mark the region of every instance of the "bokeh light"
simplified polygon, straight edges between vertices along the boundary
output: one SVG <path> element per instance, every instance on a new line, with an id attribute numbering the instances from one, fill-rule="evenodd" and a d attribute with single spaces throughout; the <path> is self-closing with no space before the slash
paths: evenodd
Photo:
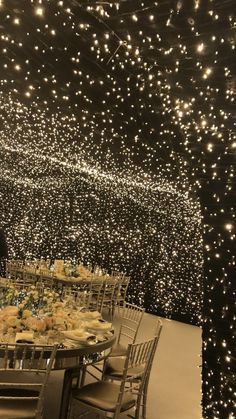
<path id="1" fill-rule="evenodd" d="M 201 321 L 202 280 L 204 275 L 203 346 L 203 413 L 205 418 L 233 418 L 235 406 L 235 191 L 235 101 L 236 87 L 235 32 L 236 24 L 234 0 L 128 1 L 105 2 L 68 0 L 56 1 L 9 0 L 0 2 L 1 24 L 1 84 L 0 88 L 1 124 L 0 146 L 1 164 L 0 176 L 1 222 L 7 231 L 12 257 L 50 256 L 54 257 L 77 258 L 84 262 L 97 263 L 108 269 L 116 268 L 126 271 L 132 278 L 129 296 L 152 312 L 194 323 Z"/>

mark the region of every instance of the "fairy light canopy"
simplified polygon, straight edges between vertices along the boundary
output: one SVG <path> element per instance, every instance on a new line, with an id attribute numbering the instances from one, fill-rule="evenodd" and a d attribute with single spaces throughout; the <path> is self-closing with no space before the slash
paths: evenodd
<path id="1" fill-rule="evenodd" d="M 136 279 L 132 293 L 139 302 L 147 305 L 151 311 L 174 317 L 175 313 L 195 323 L 200 318 L 202 265 L 201 213 L 196 191 L 200 199 L 204 225 L 205 283 L 203 374 L 203 405 L 205 418 L 233 418 L 235 395 L 234 359 L 235 337 L 235 317 L 233 306 L 235 287 L 232 277 L 235 269 L 235 159 L 236 141 L 235 120 L 236 64 L 235 56 L 236 28 L 234 0 L 164 0 L 97 1 L 57 0 L 1 0 L 0 4 L 1 22 L 0 48 L 1 60 L 0 112 L 1 127 L 0 144 L 1 162 L 1 209 L 4 224 L 14 239 L 16 256 L 22 253 L 31 255 L 60 253 L 64 257 L 78 257 L 85 260 L 126 269 Z M 147 291 L 142 295 L 143 283 Z"/>

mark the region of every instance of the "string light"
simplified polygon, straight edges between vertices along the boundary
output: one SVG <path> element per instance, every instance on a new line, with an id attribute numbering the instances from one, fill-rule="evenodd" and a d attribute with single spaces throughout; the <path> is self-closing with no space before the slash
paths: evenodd
<path id="1" fill-rule="evenodd" d="M 11 256 L 77 258 L 86 263 L 96 263 L 107 269 L 115 268 L 126 271 L 132 278 L 129 294 L 130 301 L 145 305 L 147 311 L 198 324 L 201 318 L 203 248 L 205 253 L 204 277 L 203 356 L 203 417 L 220 419 L 234 416 L 234 396 L 231 389 L 234 383 L 235 316 L 234 312 L 235 286 L 233 279 L 235 234 L 235 102 L 235 6 L 232 0 L 213 1 L 175 2 L 132 1 L 129 6 L 123 1 L 110 2 L 38 1 L 21 0 L 14 10 L 7 10 L 7 2 L 0 1 L 1 23 L 1 50 L 0 115 L 1 123 L 0 152 L 1 158 L 0 205 L 3 225 L 9 238 Z"/>
<path id="2" fill-rule="evenodd" d="M 197 51 L 201 53 L 202 51 L 203 53 L 203 51 L 205 47 L 206 46 L 202 43 L 197 46 Z"/>
<path id="3" fill-rule="evenodd" d="M 41 7 L 37 7 L 35 10 L 35 14 L 38 16 L 43 16 L 44 14 L 44 9 Z"/>

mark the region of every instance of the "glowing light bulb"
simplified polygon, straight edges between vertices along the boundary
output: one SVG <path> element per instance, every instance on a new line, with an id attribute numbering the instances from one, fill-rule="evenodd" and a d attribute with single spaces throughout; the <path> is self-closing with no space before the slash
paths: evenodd
<path id="1" fill-rule="evenodd" d="M 35 10 L 35 14 L 38 16 L 42 17 L 44 14 L 44 9 L 41 7 L 37 7 Z"/>
<path id="2" fill-rule="evenodd" d="M 214 151 L 213 150 L 213 144 L 212 143 L 208 143 L 207 146 L 207 150 L 210 152 Z"/>
<path id="3" fill-rule="evenodd" d="M 197 48 L 197 52 L 199 52 L 199 53 L 203 52 L 203 51 L 205 47 L 204 43 L 202 43 L 198 45 Z"/>

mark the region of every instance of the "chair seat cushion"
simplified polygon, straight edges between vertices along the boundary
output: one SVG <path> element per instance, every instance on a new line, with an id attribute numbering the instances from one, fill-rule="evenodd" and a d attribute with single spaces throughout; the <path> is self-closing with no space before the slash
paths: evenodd
<path id="1" fill-rule="evenodd" d="M 5 400 L 0 398 L 0 419 L 31 419 L 35 418 L 35 414 L 38 400 L 34 400 L 6 399 Z M 13 397 L 38 397 L 38 391 L 18 388 L 14 389 L 15 388 L 0 388 L 0 396 Z"/>
<path id="2" fill-rule="evenodd" d="M 109 357 L 114 357 L 125 356 L 127 351 L 127 347 L 119 343 L 117 344 L 115 344 L 112 348 L 111 353 L 110 351 Z"/>
<path id="3" fill-rule="evenodd" d="M 108 358 L 104 367 L 104 375 L 106 376 L 121 378 L 123 375 L 123 371 L 124 367 L 125 357 L 119 357 L 115 358 L 111 357 L 113 358 Z M 144 371 L 144 366 L 140 365 L 136 367 L 132 367 L 128 368 L 127 373 L 127 377 L 141 376 Z"/>
<path id="4" fill-rule="evenodd" d="M 120 386 L 113 383 L 110 383 L 101 381 L 99 382 L 91 383 L 79 389 L 72 390 L 72 394 L 73 398 L 85 403 L 93 407 L 109 412 L 114 412 L 116 408 L 117 401 L 120 389 Z M 121 412 L 128 410 L 134 406 L 136 402 L 135 395 L 130 392 L 125 392 L 123 398 L 121 406 Z"/>

